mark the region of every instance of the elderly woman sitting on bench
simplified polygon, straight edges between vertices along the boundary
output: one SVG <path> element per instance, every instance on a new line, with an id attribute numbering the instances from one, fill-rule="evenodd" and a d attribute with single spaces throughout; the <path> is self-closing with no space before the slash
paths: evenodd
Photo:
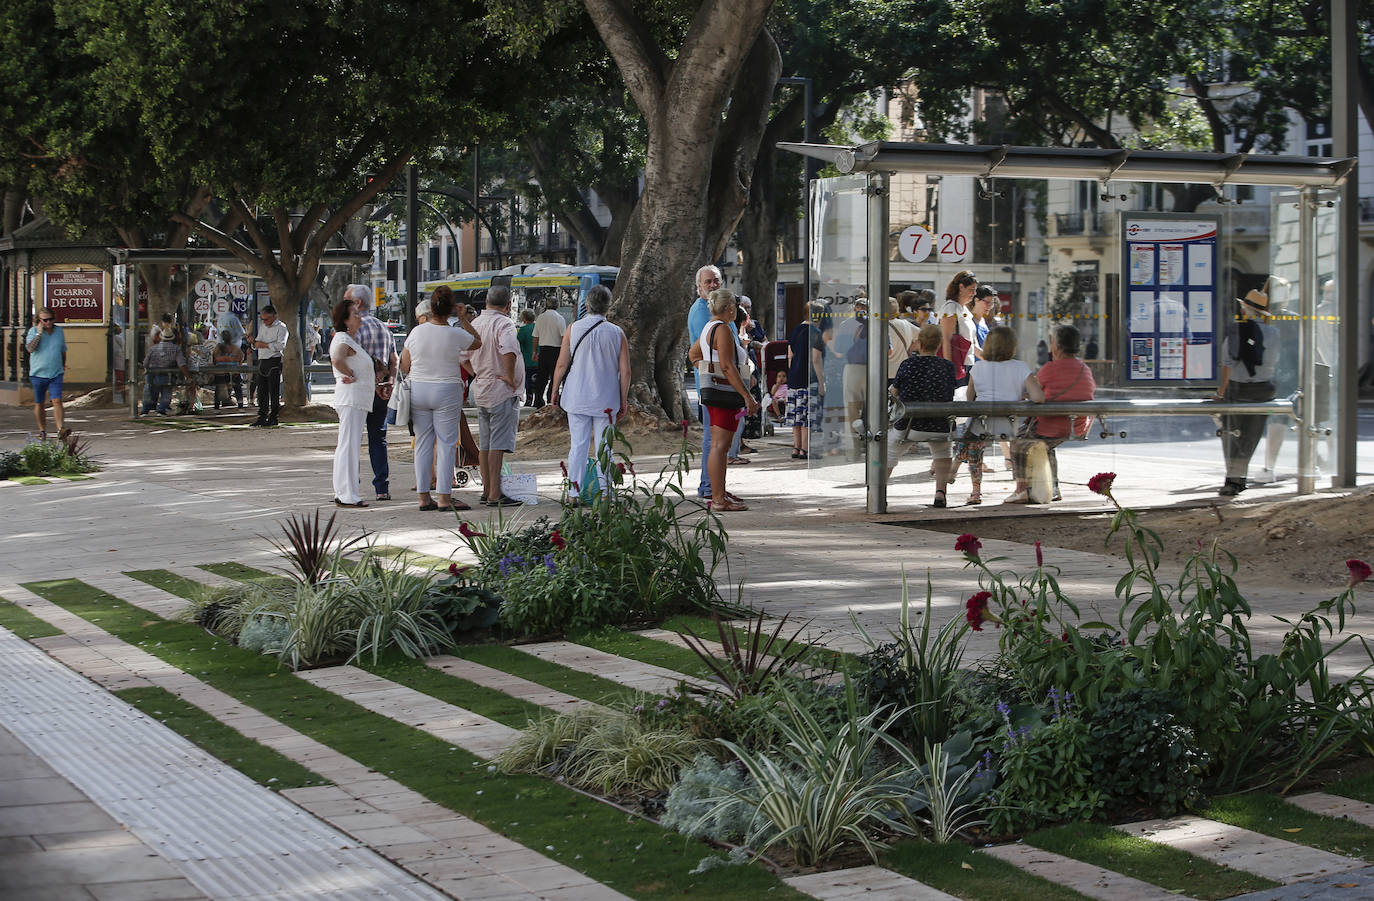
<path id="1" fill-rule="evenodd" d="M 1039 416 L 1032 420 L 1025 433 L 1012 442 L 1012 456 L 1013 472 L 1017 482 L 1015 493 L 1005 501 L 1011 503 L 1030 503 L 1030 478 L 1028 458 L 1032 447 L 1041 442 L 1046 448 L 1050 470 L 1051 490 L 1050 501 L 1061 500 L 1055 448 L 1072 436 L 1085 437 L 1091 424 L 1092 416 L 1074 417 L 1072 423 L 1069 416 Z M 1044 391 L 1044 402 L 1088 401 L 1094 398 L 1096 384 L 1090 369 L 1078 356 L 1081 345 L 1081 334 L 1073 325 L 1059 325 L 1052 331 L 1050 343 L 1050 360 L 1040 368 L 1037 377 Z"/>

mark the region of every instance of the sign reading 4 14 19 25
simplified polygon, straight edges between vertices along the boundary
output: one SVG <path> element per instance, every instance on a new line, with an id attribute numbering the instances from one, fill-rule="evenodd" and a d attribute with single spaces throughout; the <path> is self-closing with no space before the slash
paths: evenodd
<path id="1" fill-rule="evenodd" d="M 968 255 L 970 242 L 967 235 L 961 233 L 945 232 L 935 234 L 922 225 L 911 225 L 904 229 L 898 237 L 898 252 L 907 262 L 918 263 L 926 261 L 934 251 L 941 262 L 957 262 L 962 260 Z"/>

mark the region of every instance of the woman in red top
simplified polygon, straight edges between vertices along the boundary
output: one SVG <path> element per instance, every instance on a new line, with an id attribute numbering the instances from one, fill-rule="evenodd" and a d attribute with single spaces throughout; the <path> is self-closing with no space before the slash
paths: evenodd
<path id="1" fill-rule="evenodd" d="M 1050 360 L 1041 367 L 1037 375 L 1043 389 L 1045 402 L 1093 400 L 1095 392 L 1095 381 L 1090 369 L 1078 356 L 1081 345 L 1081 335 L 1076 327 L 1067 324 L 1058 326 L 1052 331 L 1050 343 Z M 1036 418 L 1033 436 L 1012 441 L 1012 464 L 1017 483 L 1015 493 L 1005 502 L 1026 503 L 1029 499 L 1029 476 L 1027 470 L 1027 454 L 1033 441 L 1045 442 L 1051 469 L 1052 489 L 1051 501 L 1061 500 L 1055 448 L 1073 435 L 1083 438 L 1087 433 L 1093 416 L 1086 415 L 1078 417 L 1058 416 L 1040 416 Z"/>

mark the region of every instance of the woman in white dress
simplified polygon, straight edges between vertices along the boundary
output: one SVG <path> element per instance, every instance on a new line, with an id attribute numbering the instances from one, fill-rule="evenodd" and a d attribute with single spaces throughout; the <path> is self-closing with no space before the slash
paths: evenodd
<path id="1" fill-rule="evenodd" d="M 430 321 L 417 326 L 409 332 L 401 356 L 400 367 L 411 379 L 411 418 L 415 434 L 415 471 L 420 511 L 453 510 L 452 489 L 455 470 L 454 464 L 464 396 L 460 356 L 463 351 L 480 348 L 481 340 L 474 330 L 466 307 L 459 306 L 457 327 L 448 327 L 448 317 L 455 311 L 452 290 L 442 285 L 430 297 Z M 438 500 L 431 496 L 431 486 Z"/>
<path id="2" fill-rule="evenodd" d="M 339 428 L 333 466 L 334 503 L 340 507 L 367 507 L 359 493 L 359 467 L 360 445 L 366 418 L 372 407 L 376 388 L 375 372 L 372 359 L 357 340 L 362 315 L 350 299 L 337 302 L 331 311 L 335 333 L 330 346 L 330 359 L 336 375 L 334 403 L 339 419 Z"/>

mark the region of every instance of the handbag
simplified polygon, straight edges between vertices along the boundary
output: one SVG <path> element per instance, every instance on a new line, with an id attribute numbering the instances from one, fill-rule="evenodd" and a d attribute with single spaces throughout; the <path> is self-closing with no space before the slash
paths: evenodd
<path id="1" fill-rule="evenodd" d="M 387 423 L 393 425 L 400 423 L 410 423 L 411 385 L 409 379 L 398 372 L 396 383 L 392 391 L 388 404 Z"/>
<path id="2" fill-rule="evenodd" d="M 737 391 L 725 380 L 718 378 L 715 374 L 715 363 L 705 358 L 696 364 L 702 384 L 699 390 L 699 398 L 702 405 L 729 410 L 744 409 L 746 405 L 744 396 Z M 710 326 L 708 327 L 707 340 L 709 345 Z M 717 320 L 712 326 L 720 324 Z"/>

